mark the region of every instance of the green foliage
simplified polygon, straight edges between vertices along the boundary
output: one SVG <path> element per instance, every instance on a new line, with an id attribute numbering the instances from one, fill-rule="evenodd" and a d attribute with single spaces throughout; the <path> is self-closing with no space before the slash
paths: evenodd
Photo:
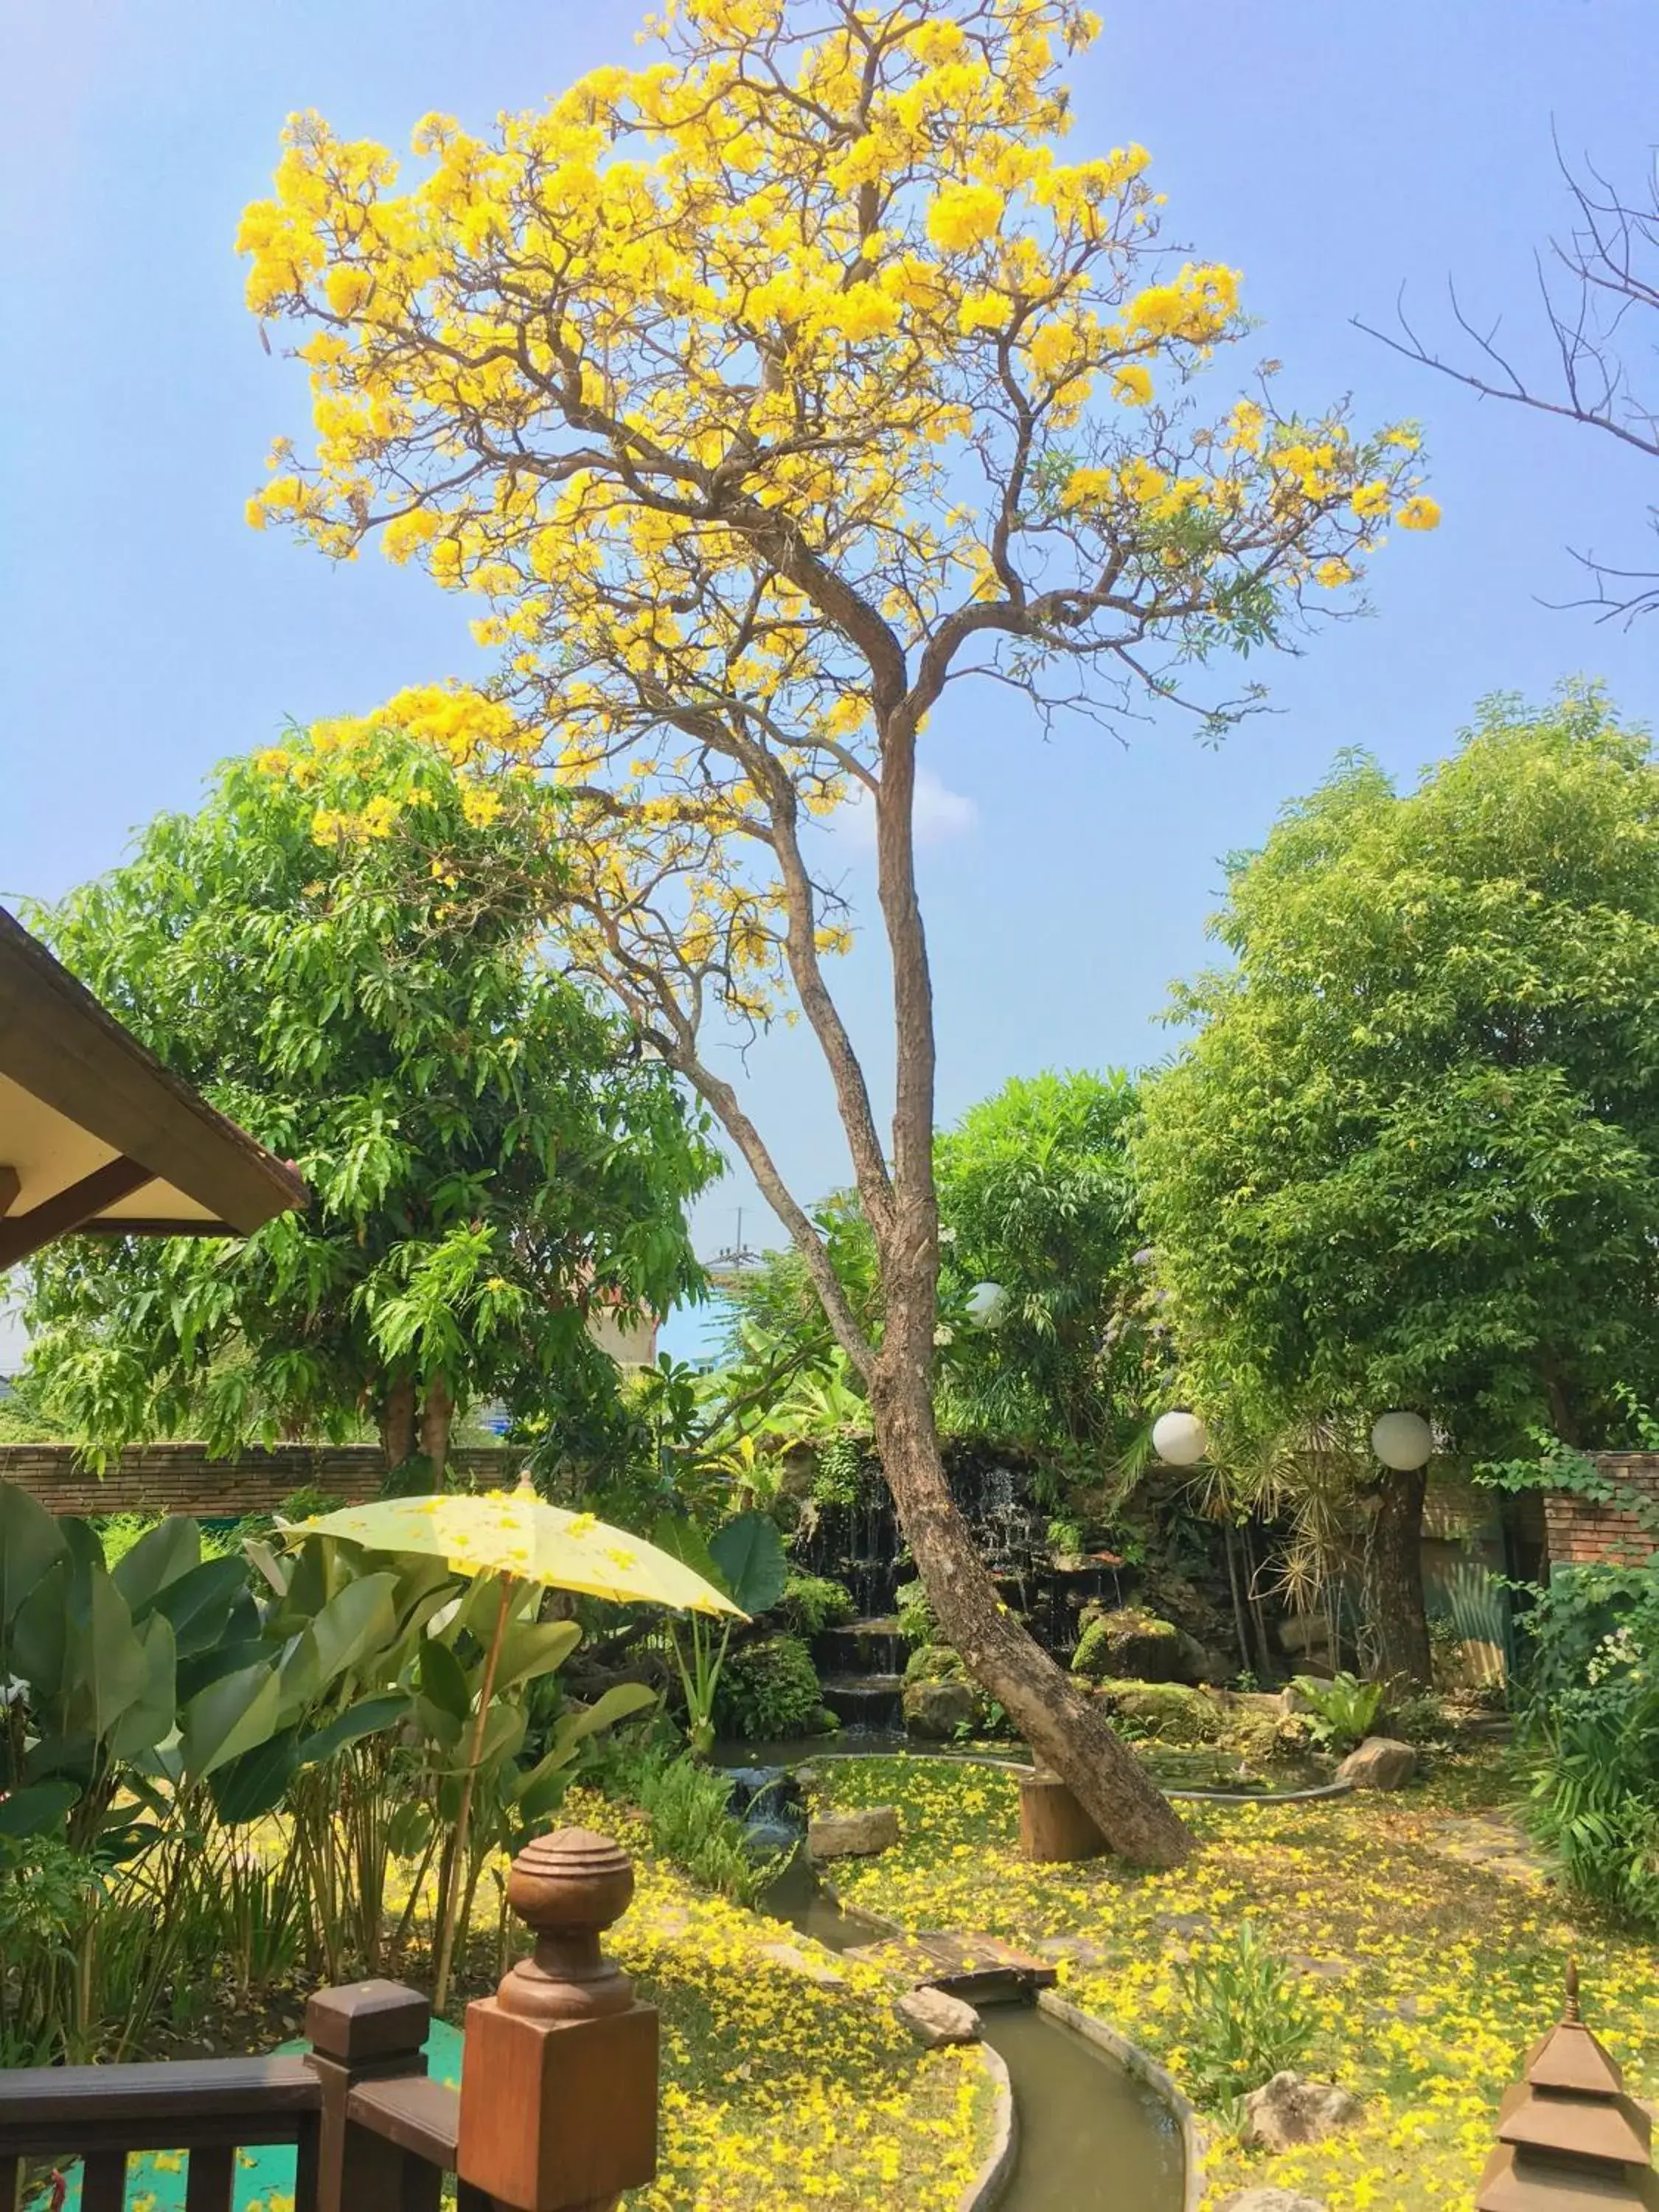
<path id="1" fill-rule="evenodd" d="M 951 1335 L 945 1365 L 946 1425 L 1094 1458 L 1121 1443 L 1139 1378 L 1139 1353 L 1114 1323 L 1141 1241 L 1127 1143 L 1138 1102 L 1134 1085 L 1121 1073 L 1054 1074 L 1014 1079 L 969 1112 L 934 1148 L 945 1249 L 940 1306 Z M 994 1330 L 975 1328 L 962 1309 L 968 1291 L 980 1280 L 994 1280 L 1008 1293 L 1005 1316 Z"/>
<path id="2" fill-rule="evenodd" d="M 1297 2068 L 1306 2056 L 1317 2033 L 1317 2019 L 1305 1990 L 1286 1965 L 1269 1949 L 1253 1923 L 1247 1918 L 1221 1939 L 1175 1967 L 1174 1975 L 1182 2014 L 1181 2041 L 1187 2055 L 1183 2073 L 1206 2102 L 1221 2104 L 1261 2086 L 1279 2071 Z"/>
<path id="3" fill-rule="evenodd" d="M 718 1686 L 714 1711 L 720 1733 L 745 1740 L 763 1741 L 811 1733 L 822 1701 L 819 1680 L 805 1643 L 796 1635 L 780 1633 L 744 1643 L 729 1652 Z"/>
<path id="4" fill-rule="evenodd" d="M 790 1628 L 809 1638 L 828 1628 L 843 1625 L 856 1618 L 856 1606 L 851 1595 L 839 1581 L 793 1571 L 788 1572 L 781 1607 Z"/>
<path id="5" fill-rule="evenodd" d="M 904 1670 L 905 1680 L 967 1680 L 970 1679 L 959 1654 L 951 1645 L 935 1644 L 920 1644 L 909 1653 Z"/>
<path id="6" fill-rule="evenodd" d="M 1385 1700 L 1386 1686 L 1380 1682 L 1362 1680 L 1345 1670 L 1328 1680 L 1300 1674 L 1294 1678 L 1295 1687 L 1309 1706 L 1305 1723 L 1314 1741 L 1333 1751 L 1346 1752 L 1361 1742 L 1370 1732 Z"/>
<path id="7" fill-rule="evenodd" d="M 937 1625 L 922 1584 L 918 1579 L 899 1583 L 895 1593 L 899 1634 L 914 1645 L 927 1644 L 933 1641 L 937 1634 Z"/>
<path id="8" fill-rule="evenodd" d="M 389 736 L 346 761 L 295 733 L 283 774 L 245 761 L 225 763 L 200 814 L 159 817 L 142 836 L 135 860 L 35 919 L 56 951 L 167 1063 L 305 1174 L 313 1202 L 229 1248 L 199 1240 L 69 1241 L 40 1255 L 33 1271 L 31 1376 L 101 1455 L 132 1439 L 190 1432 L 219 1452 L 290 1431 L 343 1435 L 399 1380 L 442 1377 L 458 1401 L 499 1395 L 518 1415 L 559 1429 L 563 1445 L 624 1429 L 612 1364 L 586 1333 L 593 1303 L 661 1310 L 699 1283 L 680 1209 L 717 1171 L 717 1158 L 665 1068 L 638 1055 L 624 1027 L 546 963 L 545 915 L 558 881 L 556 796 L 526 779 L 487 827 L 470 818 L 468 782 L 431 748 Z M 313 817 L 329 798 L 398 807 L 400 836 L 317 842 Z"/>
<path id="9" fill-rule="evenodd" d="M 791 1854 L 757 1857 L 750 1851 L 744 1827 L 729 1812 L 730 1781 L 725 1774 L 659 1747 L 646 1752 L 627 1777 L 627 1784 L 648 1820 L 653 1850 L 706 1886 L 751 1909 L 757 1906 Z"/>
<path id="10" fill-rule="evenodd" d="M 1646 1929 L 1659 1929 L 1659 1567 L 1581 1567 L 1558 1571 L 1524 1619 L 1531 1648 L 1518 1734 L 1530 1768 L 1525 1819 L 1534 1838 L 1556 1856 L 1571 1888 Z"/>
<path id="11" fill-rule="evenodd" d="M 1177 994 L 1171 1017 L 1199 1032 L 1147 1093 L 1135 1164 L 1194 1400 L 1203 1408 L 1431 1407 L 1459 1445 L 1495 1454 L 1517 1449 L 1534 1427 L 1616 1441 L 1628 1425 L 1628 1393 L 1651 1403 L 1659 1374 L 1659 1066 L 1650 1048 L 1659 966 L 1659 779 L 1645 736 L 1619 726 L 1599 694 L 1577 690 L 1536 714 L 1508 699 L 1490 702 L 1459 750 L 1402 797 L 1369 757 L 1346 755 L 1326 785 L 1282 816 L 1262 850 L 1231 862 L 1227 903 L 1213 927 L 1233 961 Z"/>

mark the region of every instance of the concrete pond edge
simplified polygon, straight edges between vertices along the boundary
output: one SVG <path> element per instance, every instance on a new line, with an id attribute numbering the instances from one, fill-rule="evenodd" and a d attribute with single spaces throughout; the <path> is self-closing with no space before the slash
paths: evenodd
<path id="1" fill-rule="evenodd" d="M 1036 2002 L 1039 2011 L 1112 2057 L 1122 2070 L 1156 2094 L 1176 2122 L 1183 2148 L 1183 2212 L 1198 2212 L 1207 2188 L 1205 2166 L 1206 2140 L 1197 2111 L 1170 2075 L 1138 2045 L 1103 2020 L 1079 2008 L 1052 1989 L 1038 1991 Z"/>
<path id="2" fill-rule="evenodd" d="M 805 1766 L 884 1757 L 951 1765 L 991 1767 L 1018 1774 L 1030 1774 L 1037 1771 L 1030 1762 L 1000 1754 L 932 1747 L 870 1753 L 853 1747 L 836 1747 L 804 1754 L 799 1764 Z M 1231 1805 L 1287 1805 L 1355 1795 L 1352 1783 L 1334 1780 L 1298 1790 L 1281 1792 L 1249 1791 L 1234 1792 L 1172 1786 L 1160 1792 L 1169 1800 Z"/>
<path id="3" fill-rule="evenodd" d="M 977 2172 L 958 2197 L 957 2212 L 991 2212 L 1002 2197 L 1015 2169 L 1018 2153 L 1018 2124 L 1017 2106 L 1006 2064 L 1000 2053 L 985 2042 L 972 2045 L 992 2086 L 993 2101 L 991 2145 Z"/>

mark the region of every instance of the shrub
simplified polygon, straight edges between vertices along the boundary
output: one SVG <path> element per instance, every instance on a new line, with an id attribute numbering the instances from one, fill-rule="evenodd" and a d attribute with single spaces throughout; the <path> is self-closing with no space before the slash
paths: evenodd
<path id="1" fill-rule="evenodd" d="M 796 1635 L 781 1633 L 753 1640 L 731 1650 L 721 1672 L 715 1696 L 715 1719 L 720 1731 L 748 1741 L 810 1733 L 822 1702 L 820 1682 L 805 1644 Z"/>
<path id="2" fill-rule="evenodd" d="M 1385 1685 L 1364 1681 L 1345 1671 L 1328 1680 L 1304 1675 L 1294 1677 L 1294 1686 L 1309 1706 L 1308 1726 L 1314 1741 L 1334 1752 L 1345 1752 L 1357 1746 L 1370 1734 L 1384 1702 Z"/>
<path id="3" fill-rule="evenodd" d="M 937 1626 L 921 1580 L 914 1580 L 898 1585 L 896 1596 L 899 1633 L 913 1644 L 931 1644 L 937 1634 Z"/>
<path id="4" fill-rule="evenodd" d="M 653 1850 L 704 1885 L 748 1907 L 755 1907 L 792 1856 L 788 1853 L 757 1857 L 751 1853 L 743 1824 L 729 1813 L 730 1778 L 684 1754 L 675 1755 L 658 1746 L 640 1755 L 627 1778 L 627 1787 L 647 1820 Z"/>
<path id="5" fill-rule="evenodd" d="M 812 1636 L 824 1629 L 845 1624 L 856 1617 L 857 1607 L 852 1596 L 843 1585 L 833 1579 L 791 1571 L 788 1576 L 780 1608 L 792 1628 L 803 1636 Z"/>
<path id="6" fill-rule="evenodd" d="M 1304 2058 L 1314 2039 L 1318 2023 L 1304 1989 L 1285 1964 L 1266 1946 L 1251 1922 L 1246 1919 L 1224 1938 L 1174 1969 L 1182 2016 L 1181 2040 L 1188 2056 L 1183 2070 L 1206 2102 L 1223 2103 L 1261 2085 L 1277 2072 L 1295 2067 Z"/>
<path id="7" fill-rule="evenodd" d="M 1659 1574 L 1650 1569 L 1578 1569 L 1556 1577 L 1527 1620 L 1534 1646 L 1528 1700 L 1521 1717 L 1521 1741 L 1531 1758 L 1530 1787 L 1523 1814 L 1533 1838 L 1556 1856 L 1568 1884 L 1583 1896 L 1647 1929 L 1659 1929 Z"/>

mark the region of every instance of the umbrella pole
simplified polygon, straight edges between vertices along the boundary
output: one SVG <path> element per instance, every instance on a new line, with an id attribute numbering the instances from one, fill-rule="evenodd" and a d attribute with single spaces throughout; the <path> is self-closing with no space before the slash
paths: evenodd
<path id="1" fill-rule="evenodd" d="M 454 1948 L 453 1915 L 465 1858 L 475 1783 L 488 1719 L 489 1707 L 511 1609 L 518 1586 L 513 1577 L 503 1576 L 501 1592 L 491 1642 L 486 1656 L 478 1706 L 457 1820 L 454 1846 L 441 1906 L 440 1946 L 436 1965 L 433 2009 L 441 2015 L 447 1999 Z"/>

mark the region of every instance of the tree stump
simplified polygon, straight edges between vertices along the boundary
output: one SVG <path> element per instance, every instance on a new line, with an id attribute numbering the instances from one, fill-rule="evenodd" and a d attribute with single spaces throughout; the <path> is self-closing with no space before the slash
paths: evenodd
<path id="1" fill-rule="evenodd" d="M 1070 1862 L 1101 1855 L 1109 1849 L 1098 1826 L 1078 1801 L 1069 1786 L 1057 1775 L 1039 1768 L 1021 1778 L 1019 1786 L 1019 1838 L 1022 1855 L 1028 1860 L 1038 1863 Z"/>

